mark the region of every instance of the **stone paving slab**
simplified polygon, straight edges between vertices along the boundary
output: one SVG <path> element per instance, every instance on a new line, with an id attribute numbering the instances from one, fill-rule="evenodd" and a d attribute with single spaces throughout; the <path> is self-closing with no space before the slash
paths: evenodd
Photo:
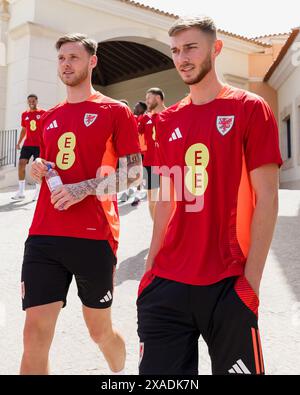
<path id="1" fill-rule="evenodd" d="M 276 231 L 266 267 L 261 289 L 260 326 L 267 374 L 290 374 L 295 375 L 300 373 L 300 205 L 300 191 L 291 191 L 281 190 L 280 195 L 280 212 Z M 20 273 L 24 243 L 32 217 L 35 205 L 30 199 L 33 194 L 33 190 L 28 191 L 26 200 L 22 202 L 13 202 L 10 198 L 13 192 L 11 188 L 0 191 L 0 348 L 1 352 L 0 367 L 0 374 L 17 374 L 22 351 L 22 329 L 25 316 L 21 309 L 20 292 Z M 113 312 L 113 322 L 125 337 L 127 346 L 127 359 L 126 370 L 128 374 L 137 374 L 139 345 L 136 330 L 136 297 L 139 280 L 143 273 L 144 259 L 148 252 L 152 229 L 152 225 L 148 211 L 147 203 L 143 202 L 136 208 L 132 208 L 128 202 L 120 208 L 121 220 L 121 235 Z M 51 352 L 51 374 L 65 374 L 104 375 L 109 373 L 104 360 L 97 348 L 90 340 L 82 318 L 80 302 L 73 282 L 70 289 L 67 306 L 60 314 Z M 205 343 L 200 339 L 200 374 L 211 374 L 210 363 Z"/>

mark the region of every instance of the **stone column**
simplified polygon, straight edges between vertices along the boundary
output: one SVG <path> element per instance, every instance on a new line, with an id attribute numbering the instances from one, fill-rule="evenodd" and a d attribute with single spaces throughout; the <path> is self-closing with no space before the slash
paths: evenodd
<path id="1" fill-rule="evenodd" d="M 5 108 L 6 98 L 7 76 L 7 40 L 8 22 L 10 17 L 9 10 L 9 5 L 7 0 L 0 0 L 0 129 L 3 129 L 5 125 Z"/>

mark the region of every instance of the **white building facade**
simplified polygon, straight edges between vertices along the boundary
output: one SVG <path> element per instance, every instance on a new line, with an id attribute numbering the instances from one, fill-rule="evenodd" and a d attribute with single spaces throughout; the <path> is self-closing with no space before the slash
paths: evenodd
<path id="1" fill-rule="evenodd" d="M 282 50 L 281 55 L 269 74 L 267 79 L 269 84 L 278 92 L 278 120 L 280 135 L 281 150 L 284 161 L 281 173 L 281 187 L 289 189 L 300 189 L 300 30 L 295 28 L 290 38 Z"/>

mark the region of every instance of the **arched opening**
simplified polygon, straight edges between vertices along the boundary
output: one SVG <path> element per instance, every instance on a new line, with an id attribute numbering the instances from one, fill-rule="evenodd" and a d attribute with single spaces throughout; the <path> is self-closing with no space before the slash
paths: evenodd
<path id="1" fill-rule="evenodd" d="M 131 36 L 123 37 L 108 39 L 99 43 L 97 54 L 99 60 L 97 66 L 94 70 L 92 80 L 94 87 L 103 93 L 118 100 L 123 99 L 127 99 L 131 107 L 139 100 L 144 100 L 146 91 L 153 86 L 157 86 L 164 90 L 166 97 L 166 104 L 170 105 L 176 102 L 186 94 L 187 89 L 179 77 L 174 67 L 169 48 L 167 44 L 150 38 Z"/>
<path id="2" fill-rule="evenodd" d="M 93 73 L 93 83 L 97 85 L 106 86 L 117 83 L 168 70 L 173 69 L 174 65 L 172 61 L 169 57 L 155 49 L 145 45 L 134 42 L 126 41 L 107 41 L 99 44 L 97 53 L 99 60 L 99 62 Z"/>

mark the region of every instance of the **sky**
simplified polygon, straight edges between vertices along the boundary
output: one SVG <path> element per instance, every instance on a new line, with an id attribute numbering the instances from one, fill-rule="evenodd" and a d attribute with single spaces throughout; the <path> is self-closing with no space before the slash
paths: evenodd
<path id="1" fill-rule="evenodd" d="M 268 34 L 283 33 L 288 33 L 292 28 L 300 26 L 300 5 L 298 0 L 285 0 L 281 1 L 267 0 L 251 0 L 248 2 L 241 0 L 179 0 L 135 0 L 141 3 L 178 15 L 196 15 L 203 14 L 211 16 L 215 21 L 219 29 L 242 35 L 249 37 L 255 37 Z"/>

